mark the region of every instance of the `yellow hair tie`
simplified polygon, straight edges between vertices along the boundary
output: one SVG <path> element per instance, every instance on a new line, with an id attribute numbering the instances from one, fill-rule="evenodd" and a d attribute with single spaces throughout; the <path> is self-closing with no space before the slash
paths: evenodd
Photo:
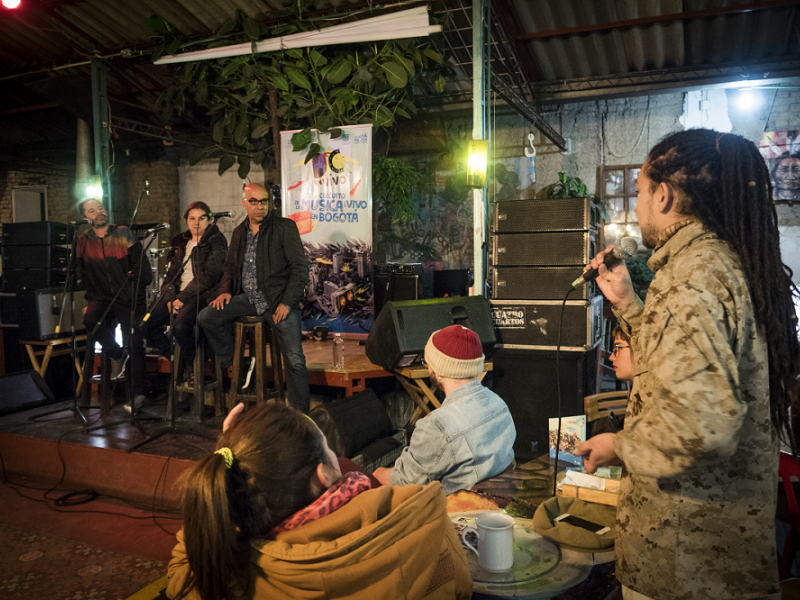
<path id="1" fill-rule="evenodd" d="M 227 470 L 232 467 L 234 458 L 232 451 L 228 447 L 224 447 L 214 452 L 215 454 L 219 454 L 223 456 Z"/>

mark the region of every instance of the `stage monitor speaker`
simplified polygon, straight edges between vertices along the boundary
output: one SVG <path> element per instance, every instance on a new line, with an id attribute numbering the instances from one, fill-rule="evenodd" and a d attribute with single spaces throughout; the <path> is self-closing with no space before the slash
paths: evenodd
<path id="1" fill-rule="evenodd" d="M 489 303 L 483 296 L 475 296 L 465 297 L 457 296 L 447 298 L 422 300 L 403 302 L 387 302 L 371 328 L 366 344 L 366 355 L 371 362 L 387 370 L 409 365 L 422 353 L 430 335 L 435 331 L 453 324 L 460 324 L 478 333 L 486 356 L 490 352 L 496 341 Z"/>
<path id="2" fill-rule="evenodd" d="M 595 392 L 595 352 L 560 352 L 558 375 L 556 369 L 555 351 L 549 351 L 496 349 L 492 358 L 493 371 L 487 375 L 488 386 L 505 401 L 513 418 L 517 433 L 514 449 L 518 462 L 530 460 L 548 451 L 549 437 L 548 419 L 558 417 L 558 378 L 560 378 L 562 397 L 562 417 L 584 414 L 583 398 Z"/>
<path id="3" fill-rule="evenodd" d="M 314 408 L 309 415 L 325 435 L 330 447 L 337 456 L 352 458 L 377 439 L 390 436 L 394 433 L 392 423 L 384 406 L 370 388 L 353 395 Z"/>
<path id="4" fill-rule="evenodd" d="M 0 416 L 33 408 L 53 402 L 54 398 L 53 393 L 41 377 L 35 370 L 0 376 Z"/>

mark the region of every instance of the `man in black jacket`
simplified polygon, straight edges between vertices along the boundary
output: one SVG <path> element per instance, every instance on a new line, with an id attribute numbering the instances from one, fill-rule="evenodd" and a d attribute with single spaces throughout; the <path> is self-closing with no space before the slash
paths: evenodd
<path id="1" fill-rule="evenodd" d="M 223 368 L 233 363 L 234 344 L 233 325 L 237 318 L 244 316 L 265 315 L 279 342 L 286 370 L 288 399 L 293 406 L 305 412 L 309 410 L 309 387 L 307 367 L 302 348 L 301 320 L 299 306 L 308 278 L 308 264 L 296 224 L 292 220 L 280 217 L 269 211 L 269 194 L 261 184 L 253 183 L 245 186 L 242 205 L 248 216 L 234 229 L 217 298 L 201 311 L 198 320 Z"/>

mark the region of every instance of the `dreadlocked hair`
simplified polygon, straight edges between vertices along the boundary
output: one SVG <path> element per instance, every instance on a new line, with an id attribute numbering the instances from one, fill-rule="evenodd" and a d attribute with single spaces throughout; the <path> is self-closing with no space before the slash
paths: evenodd
<path id="1" fill-rule="evenodd" d="M 792 271 L 781 261 L 777 215 L 773 201 L 773 190 L 767 165 L 754 144 L 741 136 L 704 129 L 693 129 L 669 135 L 652 149 L 643 168 L 655 187 L 664 181 L 678 191 L 678 211 L 696 217 L 721 239 L 730 243 L 740 257 L 749 285 L 757 324 L 766 334 L 769 362 L 769 384 L 771 420 L 778 434 L 790 444 L 793 452 L 797 456 L 797 444 L 790 411 L 793 405 L 797 411 L 800 364 L 800 351 L 793 297 L 800 295 L 792 282 Z"/>
<path id="2" fill-rule="evenodd" d="M 183 516 L 185 545 L 190 571 L 176 598 L 183 598 L 193 590 L 204 600 L 221 600 L 230 596 L 231 586 L 238 585 L 244 593 L 252 583 L 249 579 L 248 569 L 251 540 L 269 538 L 271 529 L 313 502 L 315 497 L 311 482 L 318 465 L 329 463 L 324 447 L 322 434 L 315 424 L 300 411 L 277 403 L 268 403 L 246 412 L 217 440 L 217 449 L 229 448 L 234 458 L 229 469 L 222 454 L 209 454 L 183 477 Z"/>

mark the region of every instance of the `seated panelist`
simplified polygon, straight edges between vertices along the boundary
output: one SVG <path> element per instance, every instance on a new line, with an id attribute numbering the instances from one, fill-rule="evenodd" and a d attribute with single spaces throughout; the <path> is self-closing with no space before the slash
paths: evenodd
<path id="1" fill-rule="evenodd" d="M 244 405 L 236 406 L 226 418 L 216 451 L 203 459 L 184 477 L 183 524 L 168 570 L 167 597 L 212 600 L 245 598 L 258 599 L 297 599 L 378 598 L 382 600 L 471 598 L 472 582 L 466 556 L 446 511 L 446 500 L 440 484 L 371 487 L 366 474 L 355 472 L 342 474 L 337 460 L 318 426 L 299 410 L 279 403 L 266 403 L 237 418 Z"/>
<path id="2" fill-rule="evenodd" d="M 214 222 L 209 206 L 202 202 L 194 202 L 185 210 L 184 217 L 188 225 L 188 230 L 174 237 L 171 242 L 168 270 L 163 282 L 159 299 L 151 310 L 148 320 L 142 324 L 147 343 L 164 355 L 169 355 L 170 343 L 164 332 L 164 327 L 169 323 L 170 313 L 174 315 L 172 329 L 176 342 L 180 344 L 184 364 L 191 366 L 194 360 L 196 344 L 194 331 L 198 312 L 207 306 L 214 297 L 222 275 L 227 249 L 227 241 Z"/>

